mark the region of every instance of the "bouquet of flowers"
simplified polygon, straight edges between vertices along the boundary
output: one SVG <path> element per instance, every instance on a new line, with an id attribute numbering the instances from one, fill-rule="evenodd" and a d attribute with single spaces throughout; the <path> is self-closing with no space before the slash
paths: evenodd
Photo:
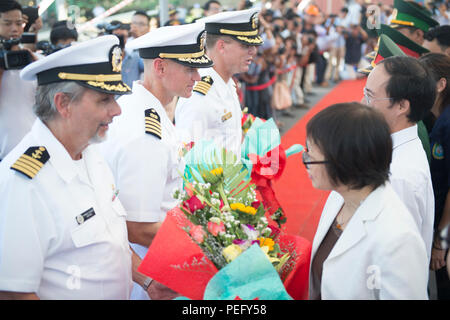
<path id="1" fill-rule="evenodd" d="M 280 234 L 278 228 L 269 225 L 264 205 L 256 199 L 255 188 L 244 165 L 238 161 L 232 153 L 223 150 L 209 149 L 209 154 L 200 142 L 191 151 L 201 148 L 201 160 L 194 163 L 188 161 L 185 177 L 185 190 L 177 190 L 173 196 L 180 200 L 180 206 L 170 211 L 163 223 L 138 270 L 191 299 L 214 298 L 272 299 L 291 298 L 306 298 L 309 265 L 310 243 L 303 238 Z M 260 261 L 261 257 L 265 257 L 266 264 L 252 262 Z M 205 160 L 208 154 L 212 156 Z M 242 278 L 244 272 L 247 276 Z"/>

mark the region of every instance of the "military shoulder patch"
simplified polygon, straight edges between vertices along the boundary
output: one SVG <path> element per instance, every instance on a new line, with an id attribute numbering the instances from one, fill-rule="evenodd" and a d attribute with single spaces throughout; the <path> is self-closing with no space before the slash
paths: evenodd
<path id="1" fill-rule="evenodd" d="M 209 90 L 214 82 L 211 76 L 205 76 L 201 78 L 201 80 L 197 82 L 193 89 L 194 92 L 197 92 L 203 95 L 206 95 Z"/>
<path id="2" fill-rule="evenodd" d="M 161 122 L 160 116 L 159 115 L 154 108 L 150 108 L 150 109 L 145 110 L 145 132 L 154 136 L 158 138 L 158 139 L 162 139 Z"/>
<path id="3" fill-rule="evenodd" d="M 444 150 L 441 144 L 435 143 L 432 148 L 432 155 L 434 159 L 440 160 L 444 159 Z"/>
<path id="4" fill-rule="evenodd" d="M 41 169 L 48 160 L 49 160 L 50 156 L 48 152 L 45 147 L 41 146 L 35 146 L 27 149 L 25 153 L 11 166 L 11 170 L 12 169 L 23 174 L 32 180 L 35 176 Z"/>

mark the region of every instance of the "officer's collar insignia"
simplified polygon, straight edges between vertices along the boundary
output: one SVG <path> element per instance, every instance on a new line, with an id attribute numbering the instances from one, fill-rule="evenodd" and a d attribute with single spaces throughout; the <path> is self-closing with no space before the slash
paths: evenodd
<path id="1" fill-rule="evenodd" d="M 442 145 L 435 143 L 433 146 L 432 151 L 432 155 L 434 159 L 440 160 L 444 159 L 444 151 Z"/>
<path id="2" fill-rule="evenodd" d="M 12 169 L 23 174 L 32 180 L 35 176 L 41 169 L 48 160 L 49 160 L 50 156 L 48 152 L 45 147 L 41 146 L 29 147 L 24 154 L 11 166 L 11 170 Z"/>
<path id="3" fill-rule="evenodd" d="M 158 138 L 158 139 L 162 139 L 161 122 L 160 116 L 159 115 L 154 108 L 150 108 L 150 109 L 145 110 L 145 132 L 154 136 Z"/>
<path id="4" fill-rule="evenodd" d="M 194 92 L 197 92 L 203 95 L 206 95 L 209 90 L 214 82 L 211 76 L 205 76 L 201 78 L 201 80 L 197 82 L 193 89 Z"/>

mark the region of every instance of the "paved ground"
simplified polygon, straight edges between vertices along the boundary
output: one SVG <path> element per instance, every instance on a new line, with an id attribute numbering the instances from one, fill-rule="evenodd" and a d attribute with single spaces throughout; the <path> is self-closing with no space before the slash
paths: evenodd
<path id="1" fill-rule="evenodd" d="M 287 114 L 282 111 L 277 111 L 276 120 L 281 122 L 283 125 L 280 129 L 281 136 L 285 133 L 299 121 L 308 111 L 338 84 L 330 81 L 329 86 L 325 88 L 318 86 L 314 86 L 311 94 L 306 94 L 306 100 L 305 104 L 309 106 L 309 108 L 296 108 L 292 107 L 287 110 Z"/>

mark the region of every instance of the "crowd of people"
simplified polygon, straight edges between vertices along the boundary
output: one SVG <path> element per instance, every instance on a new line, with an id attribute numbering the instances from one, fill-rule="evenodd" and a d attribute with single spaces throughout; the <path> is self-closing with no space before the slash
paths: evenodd
<path id="1" fill-rule="evenodd" d="M 449 299 L 448 253 L 450 214 L 450 178 L 449 161 L 450 123 L 449 104 L 450 46 L 447 1 L 435 5 L 430 12 L 413 1 L 395 0 L 393 6 L 377 5 L 378 11 L 361 1 L 351 1 L 336 15 L 326 15 L 313 3 L 299 10 L 300 0 L 262 2 L 259 10 L 244 0 L 234 10 L 224 11 L 219 1 L 211 0 L 204 5 L 204 16 L 188 24 L 173 10 L 164 26 L 153 25 L 145 10 L 134 12 L 130 24 L 118 20 L 99 25 L 99 37 L 76 44 L 79 35 L 69 21 L 54 24 L 47 44 L 32 41 L 25 45 L 12 41 L 22 37 L 25 23 L 36 33 L 42 24 L 24 11 L 15 0 L 0 4 L 0 33 L 5 64 L 0 68 L 0 298 L 171 299 L 178 294 L 136 270 L 169 210 L 178 204 L 172 196 L 175 187 L 181 188 L 185 164 L 181 150 L 189 143 L 209 139 L 241 157 L 243 109 L 265 120 L 293 108 L 305 108 L 314 85 L 326 87 L 333 81 L 367 77 L 361 103 L 345 103 L 331 106 L 313 117 L 307 126 L 307 141 L 302 160 L 315 188 L 333 191 L 327 199 L 311 249 L 310 299 L 427 299 L 429 295 L 429 269 L 436 272 L 439 299 Z M 369 269 L 380 273 L 370 286 L 366 280 Z M 335 276 L 352 269 L 352 278 Z"/>

